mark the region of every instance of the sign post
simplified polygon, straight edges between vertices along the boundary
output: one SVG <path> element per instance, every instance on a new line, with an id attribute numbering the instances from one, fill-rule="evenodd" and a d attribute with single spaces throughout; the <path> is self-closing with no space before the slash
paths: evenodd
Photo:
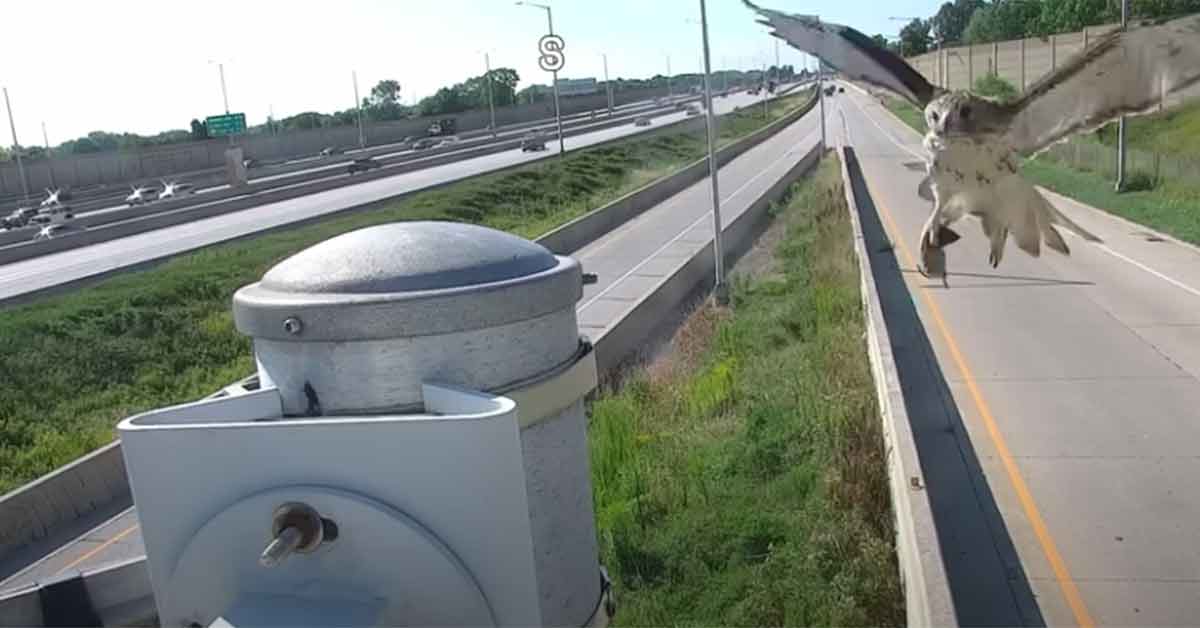
<path id="1" fill-rule="evenodd" d="M 553 77 L 553 89 L 555 112 L 560 148 L 560 158 L 565 157 L 565 149 L 559 99 L 558 72 L 565 64 L 565 56 L 562 51 L 565 47 L 565 43 L 562 37 L 553 34 L 552 28 L 550 34 L 543 36 L 539 41 L 539 65 L 544 71 L 551 72 Z"/>

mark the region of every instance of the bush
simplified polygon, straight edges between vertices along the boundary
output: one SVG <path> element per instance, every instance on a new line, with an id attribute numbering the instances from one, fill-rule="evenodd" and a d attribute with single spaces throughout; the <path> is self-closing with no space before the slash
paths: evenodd
<path id="1" fill-rule="evenodd" d="M 1132 192 L 1153 190 L 1156 187 L 1158 182 L 1154 175 L 1141 171 L 1137 171 L 1129 174 L 1126 178 L 1124 190 Z"/>
<path id="2" fill-rule="evenodd" d="M 1016 100 L 1019 96 L 1017 89 L 1012 84 L 996 75 L 992 74 L 988 74 L 977 79 L 972 90 L 976 94 L 998 100 L 1002 102 L 1010 102 Z"/>

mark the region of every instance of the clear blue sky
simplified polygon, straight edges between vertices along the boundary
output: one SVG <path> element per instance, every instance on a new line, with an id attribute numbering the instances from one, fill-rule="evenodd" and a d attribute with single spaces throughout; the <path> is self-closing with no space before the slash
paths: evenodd
<path id="1" fill-rule="evenodd" d="M 230 110 L 246 113 L 251 124 L 263 121 L 272 107 L 277 118 L 307 110 L 331 111 L 354 105 L 351 70 L 357 71 L 360 95 L 381 78 L 398 79 L 405 103 L 428 95 L 439 87 L 483 71 L 483 50 L 489 50 L 493 67 L 515 67 L 525 84 L 550 81 L 537 67 L 536 40 L 546 31 L 545 12 L 506 0 L 212 0 L 185 2 L 175 0 L 9 0 L 4 3 L 5 43 L 0 62 L 0 84 L 9 88 L 20 141 L 27 145 L 42 143 L 40 123 L 46 122 L 52 145 L 96 130 L 148 133 L 187 126 L 188 120 L 223 111 L 217 66 L 207 61 L 224 59 Z M 601 53 L 607 53 L 610 77 L 645 77 L 665 72 L 667 54 L 674 73 L 700 70 L 699 0 L 539 0 L 553 7 L 554 28 L 566 40 L 566 64 L 562 78 L 602 77 Z M 707 0 L 713 69 L 774 63 L 774 41 L 740 0 Z M 902 24 L 888 16 L 929 16 L 941 4 L 936 0 L 896 0 L 886 3 L 863 0 L 760 0 L 760 5 L 791 12 L 816 14 L 867 32 L 894 35 Z M 780 44 L 781 62 L 801 66 L 808 60 L 798 52 Z M 12 142 L 5 123 L 0 139 L 6 146 Z"/>

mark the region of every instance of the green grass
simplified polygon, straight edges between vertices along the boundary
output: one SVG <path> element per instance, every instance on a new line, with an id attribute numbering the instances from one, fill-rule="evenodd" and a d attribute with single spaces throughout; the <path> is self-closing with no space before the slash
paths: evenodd
<path id="1" fill-rule="evenodd" d="M 197 399 L 254 372 L 250 342 L 232 327 L 231 298 L 235 289 L 257 280 L 269 267 L 297 251 L 341 233 L 379 223 L 418 219 L 445 219 L 483 224 L 533 238 L 704 155 L 703 133 L 678 133 L 618 143 L 500 174 L 486 176 L 413 196 L 375 211 L 350 214 L 303 227 L 212 247 L 179 257 L 150 270 L 123 274 L 74 293 L 0 311 L 0 493 L 16 487 L 112 440 L 116 423 L 131 414 L 162 406 Z M 764 125 L 761 110 L 747 110 L 722 118 L 721 137 L 726 143 Z M 786 109 L 801 105 L 805 96 L 789 98 Z M 771 121 L 783 115 L 785 107 L 773 107 Z"/>
<path id="2" fill-rule="evenodd" d="M 1180 107 L 1176 110 L 1157 114 L 1127 118 L 1127 142 L 1130 147 L 1160 154 L 1195 159 L 1200 159 L 1200 103 Z M 1110 124 L 1100 130 L 1097 134 L 1099 141 L 1109 146 L 1117 146 L 1117 124 Z"/>
<path id="3" fill-rule="evenodd" d="M 593 403 L 589 433 L 594 493 L 603 560 L 618 587 L 619 607 L 614 623 L 627 626 L 902 625 L 904 618 L 894 547 L 883 446 L 865 343 L 857 263 L 836 158 L 829 158 L 812 179 L 801 182 L 776 220 L 786 221 L 786 234 L 775 250 L 775 272 L 734 284 L 732 313 L 705 306 L 675 336 L 670 360 L 631 375 L 619 391 L 603 394 Z"/>
<path id="4" fill-rule="evenodd" d="M 1111 178 L 1102 173 L 1073 168 L 1050 153 L 1044 153 L 1036 158 L 1024 160 L 1021 167 L 1022 174 L 1031 182 L 1095 207 L 1166 233 L 1185 241 L 1200 245 L 1200 187 L 1192 180 L 1165 180 L 1137 186 L 1145 189 L 1115 193 Z M 918 132 L 924 133 L 925 125 L 917 110 L 908 103 L 892 98 L 888 103 L 889 109 Z M 1147 176 L 1137 172 L 1130 172 L 1129 183 L 1136 183 Z"/>

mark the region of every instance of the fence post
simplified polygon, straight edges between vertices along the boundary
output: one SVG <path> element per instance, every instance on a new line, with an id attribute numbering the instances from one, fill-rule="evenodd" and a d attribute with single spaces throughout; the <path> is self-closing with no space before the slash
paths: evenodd
<path id="1" fill-rule="evenodd" d="M 1083 48 L 1086 49 L 1089 44 L 1089 33 L 1087 27 L 1084 27 L 1082 31 L 1083 41 Z"/>
<path id="2" fill-rule="evenodd" d="M 1056 69 L 1056 43 L 1057 39 L 1055 34 L 1050 36 L 1051 54 L 1051 73 Z"/>
<path id="3" fill-rule="evenodd" d="M 968 45 L 968 80 L 967 89 L 969 89 L 974 82 L 973 67 L 973 45 Z"/>
<path id="4" fill-rule="evenodd" d="M 1027 84 L 1026 81 L 1026 39 L 1022 38 L 1020 41 L 1020 73 L 1021 89 L 1023 93 L 1026 89 Z"/>
<path id="5" fill-rule="evenodd" d="M 993 75 L 999 77 L 999 51 L 998 42 L 993 42 L 992 54 L 993 70 Z"/>

